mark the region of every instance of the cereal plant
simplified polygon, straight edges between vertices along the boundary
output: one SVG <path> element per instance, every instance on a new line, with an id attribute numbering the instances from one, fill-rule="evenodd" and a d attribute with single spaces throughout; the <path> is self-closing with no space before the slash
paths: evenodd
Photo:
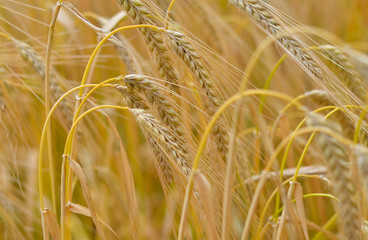
<path id="1" fill-rule="evenodd" d="M 0 233 L 0 239 L 180 239 L 235 239 L 248 240 L 273 239 L 277 240 L 290 239 L 320 240 L 325 239 L 368 239 L 368 102 L 367 94 L 368 72 L 368 0 L 283 0 L 83 0 L 0 0 Z"/>

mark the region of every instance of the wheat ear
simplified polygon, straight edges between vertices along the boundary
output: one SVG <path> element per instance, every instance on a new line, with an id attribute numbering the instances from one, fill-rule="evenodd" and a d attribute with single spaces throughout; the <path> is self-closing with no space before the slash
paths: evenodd
<path id="1" fill-rule="evenodd" d="M 361 238 L 360 221 L 357 204 L 354 199 L 355 189 L 351 179 L 350 165 L 348 160 L 349 158 L 343 145 L 336 139 L 325 133 L 320 133 L 318 139 L 318 143 L 323 153 L 329 174 L 333 183 L 334 189 L 340 201 L 339 202 L 340 219 L 345 239 L 357 240 Z M 327 125 L 325 121 L 314 116 L 313 115 L 312 125 L 325 126 L 330 129 L 336 131 L 331 125 Z"/>
<path id="2" fill-rule="evenodd" d="M 163 79 L 169 83 L 169 88 L 180 94 L 180 89 L 178 85 L 178 80 L 177 75 L 170 60 L 170 58 L 165 44 L 161 35 L 157 32 L 151 29 L 143 28 L 141 30 L 146 40 L 151 51 L 155 53 L 159 72 Z M 154 25 L 154 18 L 152 14 L 140 1 L 136 0 L 119 0 L 119 2 L 134 22 L 136 24 L 147 24 Z"/>
<path id="3" fill-rule="evenodd" d="M 261 26 L 266 33 L 272 36 L 293 56 L 308 70 L 318 79 L 322 79 L 322 71 L 317 65 L 310 55 L 304 51 L 304 49 L 300 43 L 298 39 L 286 33 L 288 32 L 283 28 L 279 22 L 273 15 L 269 9 L 268 9 L 263 1 L 259 0 L 229 0 L 229 2 L 236 6 L 241 10 L 246 12 L 250 16 Z"/>
<path id="4" fill-rule="evenodd" d="M 331 45 L 323 45 L 318 47 L 322 49 L 327 53 L 329 60 L 335 63 L 334 65 L 339 69 L 343 76 L 342 80 L 353 93 L 361 100 L 365 102 L 366 98 L 366 88 L 360 76 L 351 62 L 347 56 L 343 51 L 336 47 Z"/>
<path id="5" fill-rule="evenodd" d="M 126 76 L 123 78 L 128 88 L 132 91 L 136 91 L 141 94 L 145 96 L 148 102 L 153 105 L 157 109 L 158 115 L 163 122 L 180 138 L 182 139 L 184 135 L 181 120 L 172 103 L 167 96 L 162 93 L 162 87 L 156 82 L 143 75 L 138 75 L 132 74 Z"/>
<path id="6" fill-rule="evenodd" d="M 180 57 L 196 78 L 204 92 L 205 92 L 210 104 L 208 111 L 210 115 L 213 115 L 217 109 L 221 104 L 220 100 L 213 85 L 209 75 L 195 50 L 192 46 L 186 39 L 184 34 L 174 31 L 169 31 L 169 30 L 165 32 L 170 40 L 170 44 L 175 53 Z M 213 130 L 217 143 L 217 149 L 221 154 L 223 159 L 225 159 L 228 151 L 228 136 L 224 128 L 219 124 L 215 124 Z"/>
<path id="7" fill-rule="evenodd" d="M 332 117 L 342 126 L 342 132 L 344 136 L 350 139 L 353 139 L 356 129 L 355 123 L 350 119 L 344 111 L 340 109 L 334 113 Z M 316 103 L 322 106 L 335 106 L 335 105 L 331 100 L 327 92 L 323 90 L 313 90 L 306 92 L 304 95 L 305 97 L 310 98 Z M 359 136 L 361 144 L 367 145 L 368 141 L 368 136 L 366 132 L 360 128 L 359 132 Z M 363 121 L 363 125 L 366 125 L 366 121 L 364 119 Z"/>
<path id="8" fill-rule="evenodd" d="M 21 41 L 14 39 L 13 41 L 18 50 L 20 55 L 22 59 L 32 67 L 42 80 L 45 78 L 45 64 L 41 56 L 29 45 Z M 50 79 L 50 85 L 51 97 L 52 101 L 56 101 L 62 96 L 64 92 L 56 76 L 51 72 Z M 71 124 L 72 120 L 72 115 L 71 117 L 72 109 L 72 103 L 67 100 L 60 102 L 61 109 L 63 113 L 67 118 L 68 123 Z"/>
<path id="9" fill-rule="evenodd" d="M 342 131 L 345 137 L 352 139 L 354 135 L 355 131 L 355 125 L 342 110 L 337 110 L 333 115 L 333 116 L 342 127 Z M 331 100 L 330 96 L 329 95 L 326 91 L 322 90 L 312 90 L 305 93 L 304 96 L 311 99 L 314 102 L 319 105 L 324 106 L 335 106 L 335 105 Z"/>
<path id="10" fill-rule="evenodd" d="M 115 87 L 124 97 L 124 101 L 128 107 L 132 108 L 132 111 L 137 118 L 137 120 L 144 131 L 146 138 L 155 154 L 156 158 L 163 173 L 167 181 L 171 182 L 173 178 L 172 166 L 168 163 L 171 161 L 167 157 L 173 157 L 185 176 L 189 176 L 190 170 L 187 164 L 188 156 L 187 151 L 182 142 L 178 142 L 177 135 L 173 135 L 172 130 L 168 129 L 163 122 L 156 120 L 154 116 L 148 113 L 149 107 L 146 102 L 136 91 L 124 86 L 116 84 Z"/>
<path id="11" fill-rule="evenodd" d="M 155 157 L 166 181 L 169 183 L 171 183 L 173 179 L 173 175 L 172 168 L 168 162 L 167 156 L 164 151 L 160 148 L 160 146 L 149 134 L 149 133 L 144 132 L 147 140 L 149 143 L 153 151 L 154 151 Z M 118 84 L 114 84 L 115 88 L 122 94 L 125 105 L 131 108 L 132 109 L 145 109 L 143 110 L 149 109 L 149 108 L 145 102 L 146 101 L 127 87 Z"/>
<path id="12" fill-rule="evenodd" d="M 124 104 L 130 108 L 142 109 L 146 110 L 149 109 L 144 99 L 139 96 L 141 95 L 136 94 L 130 89 L 128 87 L 117 84 L 114 85 L 114 86 L 118 92 L 120 92 L 123 97 L 123 100 Z"/>
<path id="13" fill-rule="evenodd" d="M 144 110 L 140 109 L 131 109 L 132 113 L 136 116 L 137 121 L 141 127 L 144 132 L 147 139 L 155 153 L 159 153 L 159 160 L 160 165 L 164 172 L 171 169 L 170 163 L 169 165 L 167 158 L 164 159 L 162 156 L 166 156 L 173 159 L 178 168 L 179 168 L 185 177 L 189 177 L 191 169 L 188 166 L 188 162 L 189 158 L 187 154 L 181 151 L 179 145 L 175 140 L 170 130 L 166 128 L 164 124 L 155 118 L 155 117 Z M 172 178 L 172 173 L 167 176 Z"/>
<path id="14" fill-rule="evenodd" d="M 124 47 L 126 48 L 116 45 L 115 46 L 115 47 L 117 51 L 120 58 L 124 64 L 126 68 L 126 72 L 129 74 L 130 74 L 137 71 L 136 63 L 132 54 L 128 51 L 127 47 Z M 125 39 L 118 35 L 116 35 L 117 38 L 124 43 L 125 46 L 127 46 L 129 45 L 125 43 Z"/>
<path id="15" fill-rule="evenodd" d="M 218 108 L 221 104 L 221 103 L 213 85 L 209 75 L 195 50 L 189 42 L 185 39 L 185 35 L 181 33 L 174 31 L 167 30 L 166 33 L 170 40 L 170 44 L 175 53 L 179 56 L 194 75 L 199 82 L 200 85 L 204 90 L 210 102 L 214 108 Z"/>

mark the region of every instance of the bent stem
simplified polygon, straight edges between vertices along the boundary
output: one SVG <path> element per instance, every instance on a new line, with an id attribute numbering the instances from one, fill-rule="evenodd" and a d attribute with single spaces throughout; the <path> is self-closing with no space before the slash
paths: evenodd
<path id="1" fill-rule="evenodd" d="M 124 110 L 128 110 L 131 108 L 111 105 L 102 105 L 90 109 L 85 112 L 73 122 L 73 124 L 69 132 L 67 137 L 65 150 L 63 156 L 64 156 L 62 168 L 62 187 L 61 189 L 62 193 L 61 200 L 62 204 L 61 219 L 61 229 L 62 239 L 69 239 L 70 227 L 67 221 L 68 208 L 66 206 L 66 201 L 65 201 L 67 197 L 71 198 L 70 194 L 67 187 L 70 182 L 67 177 L 71 172 L 69 165 L 69 159 L 71 151 L 71 146 L 73 142 L 74 134 L 76 128 L 79 122 L 86 116 L 90 113 L 103 108 L 110 108 Z"/>
<path id="2" fill-rule="evenodd" d="M 133 25 L 121 27 L 116 29 L 112 31 L 103 38 L 98 44 L 95 48 L 89 59 L 84 72 L 80 85 L 82 86 L 86 84 L 87 78 L 93 62 L 102 46 L 111 36 L 120 31 L 131 29 L 144 28 L 151 28 L 157 31 L 163 31 L 165 30 L 152 25 L 142 24 L 140 25 Z M 68 164 L 64 165 L 69 169 L 65 171 L 66 177 L 62 180 L 70 182 L 67 185 L 64 181 L 62 188 L 62 192 L 67 193 L 67 195 L 61 197 L 61 206 L 63 210 L 61 212 L 61 223 L 62 227 L 61 231 L 62 237 L 66 237 L 66 240 L 70 238 L 67 228 L 64 224 L 68 222 L 69 214 L 70 211 L 65 207 L 65 203 L 66 205 L 65 199 L 70 200 L 70 193 L 71 191 L 70 180 L 72 176 L 71 174 L 71 170 Z M 83 88 L 81 88 L 78 93 L 74 113 L 73 120 L 73 124 L 78 116 L 79 110 L 79 106 L 82 98 L 83 92 Z M 76 129 L 73 127 L 71 136 L 75 137 L 74 133 Z M 70 148 L 73 148 L 73 145 L 70 145 Z M 70 150 L 71 154 L 74 151 Z"/>
<path id="3" fill-rule="evenodd" d="M 166 31 L 168 28 L 168 27 L 170 15 L 171 10 L 176 0 L 171 0 L 171 1 L 166 12 L 166 16 L 165 29 Z"/>
<path id="4" fill-rule="evenodd" d="M 38 185 L 39 192 L 40 206 L 41 210 L 45 211 L 45 205 L 43 195 L 44 195 L 43 184 L 43 179 L 42 175 L 43 171 L 43 153 L 45 145 L 45 141 L 47 129 L 49 125 L 51 118 L 52 115 L 56 109 L 56 108 L 60 103 L 63 100 L 73 92 L 82 88 L 88 87 L 95 86 L 95 84 L 87 84 L 89 85 L 79 86 L 74 88 L 68 91 L 58 99 L 50 110 L 45 120 L 41 134 L 39 151 L 38 164 L 38 176 L 39 180 Z"/>

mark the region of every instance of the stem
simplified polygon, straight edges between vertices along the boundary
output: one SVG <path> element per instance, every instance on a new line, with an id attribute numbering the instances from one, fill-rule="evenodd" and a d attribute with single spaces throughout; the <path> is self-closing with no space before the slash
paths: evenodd
<path id="1" fill-rule="evenodd" d="M 59 14 L 61 7 L 61 0 L 60 0 L 57 5 L 54 11 L 51 23 L 49 29 L 47 47 L 46 51 L 45 70 L 45 80 L 44 78 L 45 84 L 45 117 L 47 116 L 50 110 L 50 77 L 51 53 L 54 35 L 55 26 L 57 18 Z M 51 185 L 53 211 L 57 217 L 56 197 L 55 180 L 55 169 L 53 160 L 52 145 L 52 139 L 51 135 L 52 133 L 51 122 L 47 128 L 47 135 L 48 157 Z"/>

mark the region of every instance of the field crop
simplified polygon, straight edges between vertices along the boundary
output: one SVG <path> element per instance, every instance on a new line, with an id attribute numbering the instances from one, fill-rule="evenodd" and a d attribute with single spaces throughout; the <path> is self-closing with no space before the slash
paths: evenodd
<path id="1" fill-rule="evenodd" d="M 222 239 L 260 240 L 307 239 L 368 239 L 368 100 L 367 95 L 368 73 L 368 0 L 135 0 L 58 0 L 0 0 L 0 239 Z"/>

